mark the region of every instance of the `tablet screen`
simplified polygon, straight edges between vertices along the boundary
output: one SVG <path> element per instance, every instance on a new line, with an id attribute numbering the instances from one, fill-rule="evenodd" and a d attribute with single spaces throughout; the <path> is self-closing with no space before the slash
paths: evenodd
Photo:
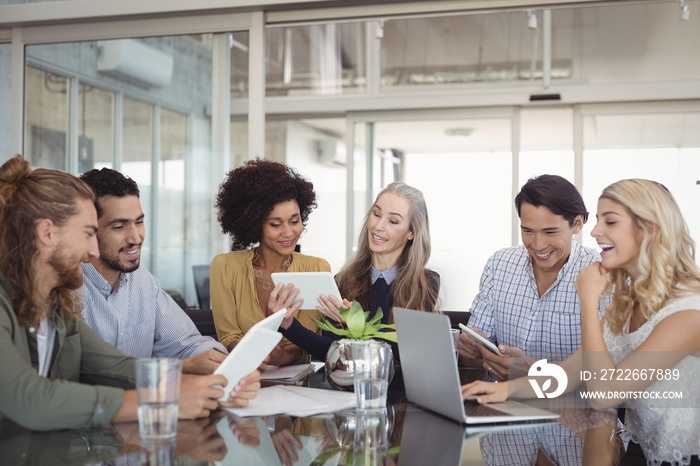
<path id="1" fill-rule="evenodd" d="M 299 288 L 299 297 L 304 299 L 301 309 L 315 309 L 318 304 L 318 299 L 320 295 L 329 295 L 334 296 L 342 301 L 342 299 L 335 280 L 330 272 L 287 272 L 283 273 L 272 273 L 271 278 L 275 284 L 282 283 L 287 284 L 291 283 L 297 288 Z"/>

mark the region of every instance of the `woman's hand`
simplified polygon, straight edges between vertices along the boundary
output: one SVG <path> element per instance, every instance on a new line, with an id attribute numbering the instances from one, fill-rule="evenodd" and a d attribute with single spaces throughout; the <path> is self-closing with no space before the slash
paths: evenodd
<path id="1" fill-rule="evenodd" d="M 316 308 L 322 315 L 339 323 L 343 323 L 344 319 L 340 313 L 341 309 L 346 309 L 350 307 L 352 303 L 347 299 L 343 299 L 342 302 L 334 296 L 328 295 L 319 295 L 319 303 Z"/>
<path id="2" fill-rule="evenodd" d="M 299 288 L 294 287 L 293 283 L 285 284 L 280 282 L 272 289 L 268 303 L 268 310 L 270 314 L 285 308 L 292 313 L 299 309 L 303 302 L 303 298 L 296 299 L 299 293 Z"/>
<path id="3" fill-rule="evenodd" d="M 481 404 L 501 402 L 508 400 L 508 382 L 494 383 L 479 381 L 461 386 L 463 400 L 474 399 Z"/>
<path id="4" fill-rule="evenodd" d="M 275 418 L 275 430 L 271 434 L 271 438 L 282 464 L 286 466 L 291 466 L 297 463 L 299 459 L 298 452 L 303 446 L 297 437 L 293 434 L 292 430 L 293 422 L 288 416 L 280 416 Z"/>
<path id="5" fill-rule="evenodd" d="M 582 311 L 586 302 L 596 303 L 596 311 L 598 301 L 601 295 L 605 290 L 608 282 L 607 271 L 600 262 L 594 262 L 589 265 L 580 271 L 575 283 L 575 289 L 577 290 L 581 304 Z"/>

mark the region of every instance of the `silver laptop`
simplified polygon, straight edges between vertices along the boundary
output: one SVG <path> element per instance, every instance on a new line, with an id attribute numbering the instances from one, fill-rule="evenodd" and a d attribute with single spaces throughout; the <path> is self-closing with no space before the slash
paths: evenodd
<path id="1" fill-rule="evenodd" d="M 427 409 L 465 424 L 486 424 L 553 419 L 559 418 L 557 414 L 517 402 L 511 401 L 486 405 L 479 405 L 474 402 L 463 401 L 458 369 L 454 351 L 449 318 L 443 315 L 394 307 L 393 314 L 396 325 L 400 357 L 406 395 L 408 400 Z"/>

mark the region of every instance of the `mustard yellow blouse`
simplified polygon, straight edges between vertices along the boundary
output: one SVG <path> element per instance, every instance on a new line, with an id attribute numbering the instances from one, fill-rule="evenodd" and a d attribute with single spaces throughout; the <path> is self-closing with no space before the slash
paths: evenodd
<path id="1" fill-rule="evenodd" d="M 254 271 L 252 262 L 254 254 L 253 250 L 243 250 L 220 254 L 214 257 L 210 265 L 210 291 L 213 316 L 219 341 L 227 348 L 231 343 L 239 341 L 248 330 L 256 323 L 265 318 L 265 313 L 260 304 L 256 290 Z M 329 263 L 323 259 L 298 253 L 293 253 L 288 272 L 331 271 Z M 295 316 L 300 323 L 314 332 L 319 331 L 311 318 L 319 319 L 318 312 L 314 310 L 299 310 Z M 288 340 L 284 339 L 282 344 L 289 344 Z"/>

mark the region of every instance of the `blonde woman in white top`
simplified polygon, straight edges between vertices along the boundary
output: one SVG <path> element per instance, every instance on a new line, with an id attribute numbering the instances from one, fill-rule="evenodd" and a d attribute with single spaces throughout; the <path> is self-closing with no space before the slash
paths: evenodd
<path id="1" fill-rule="evenodd" d="M 616 392 L 616 397 L 594 400 L 595 408 L 607 408 L 620 403 L 619 395 L 624 392 L 627 411 L 625 423 L 634 440 L 640 444 L 649 464 L 700 465 L 700 361 L 700 270 L 694 260 L 695 246 L 679 208 L 669 191 L 661 184 L 649 180 L 631 179 L 617 182 L 607 187 L 599 198 L 597 224 L 592 233 L 601 249 L 601 262 L 592 264 L 581 271 L 576 284 L 581 306 L 582 347 L 562 364 L 569 378 L 568 391 L 578 388 L 581 370 L 595 375 L 586 384 L 585 391 Z M 492 384 L 477 382 L 463 387 L 463 397 L 476 396 L 480 403 L 500 401 L 506 398 L 534 396 L 527 377 L 506 383 Z M 597 308 L 599 296 L 612 291 L 612 300 L 602 321 L 598 319 Z M 682 392 L 682 399 L 660 399 L 651 397 L 666 396 L 671 392 Z"/>

